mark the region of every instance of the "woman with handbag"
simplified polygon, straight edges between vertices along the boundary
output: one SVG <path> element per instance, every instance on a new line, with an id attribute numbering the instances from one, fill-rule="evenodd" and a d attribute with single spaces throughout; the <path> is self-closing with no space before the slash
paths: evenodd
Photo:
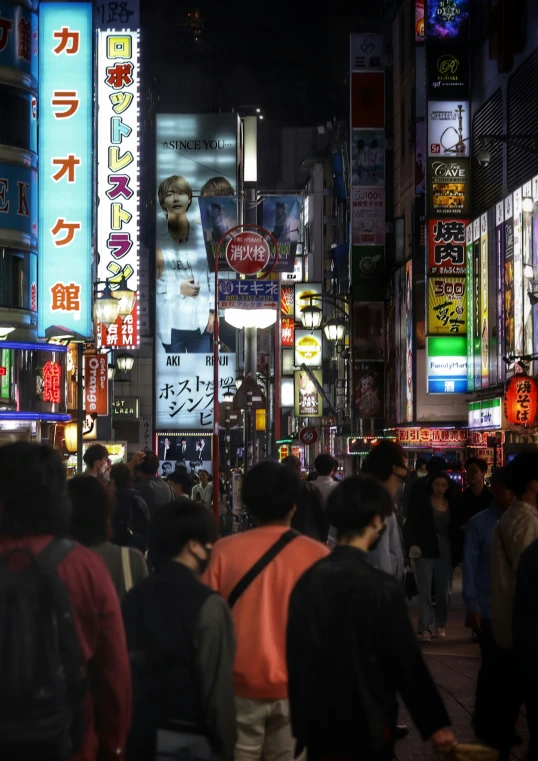
<path id="1" fill-rule="evenodd" d="M 418 633 L 422 641 L 429 642 L 434 631 L 440 637 L 445 637 L 448 613 L 449 597 L 453 568 L 453 560 L 455 545 L 450 496 L 452 483 L 450 478 L 446 472 L 441 472 L 432 478 L 429 485 L 427 497 L 410 505 L 409 516 L 404 529 L 409 556 L 414 559 L 417 579 L 419 616 Z M 435 614 L 432 602 L 432 581 L 436 590 L 436 599 Z"/>

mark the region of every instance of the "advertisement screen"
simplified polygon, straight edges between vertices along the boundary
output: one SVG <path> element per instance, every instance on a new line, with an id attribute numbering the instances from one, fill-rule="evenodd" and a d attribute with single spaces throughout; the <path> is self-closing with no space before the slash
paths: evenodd
<path id="1" fill-rule="evenodd" d="M 430 43 L 428 49 L 428 63 L 427 82 L 429 98 L 437 100 L 455 101 L 459 99 L 460 102 L 468 100 L 469 94 L 469 54 L 467 45 Z"/>
<path id="2" fill-rule="evenodd" d="M 428 206 L 431 216 L 442 215 L 456 215 L 467 216 L 471 210 L 470 195 L 470 160 L 465 158 L 453 159 L 428 159 Z"/>
<path id="3" fill-rule="evenodd" d="M 470 0 L 429 0 L 428 5 L 428 23 L 427 32 L 428 38 L 438 39 L 445 41 L 457 39 L 464 39 L 468 33 Z"/>
<path id="4" fill-rule="evenodd" d="M 460 103 L 448 101 L 429 101 L 428 106 L 428 157 L 469 157 L 469 149 L 470 145 L 469 136 L 469 103 L 465 101 Z"/>
<path id="5" fill-rule="evenodd" d="M 361 418 L 380 418 L 384 417 L 384 362 L 357 362 L 354 363 L 353 373 L 355 390 L 354 391 L 354 404 L 357 416 Z"/>
<path id="6" fill-rule="evenodd" d="M 428 274 L 433 275 L 446 275 L 450 276 L 465 275 L 466 271 L 465 242 L 465 228 L 468 220 L 454 219 L 428 220 Z"/>
<path id="7" fill-rule="evenodd" d="M 212 337 L 215 315 L 215 284 L 205 243 L 198 197 L 235 195 L 236 186 L 237 158 L 237 116 L 233 114 L 176 115 L 157 115 L 156 176 L 157 188 L 156 211 L 156 412 L 155 427 L 160 430 L 207 431 L 212 429 L 214 390 Z M 229 353 L 221 352 L 219 359 L 219 399 L 235 382 L 235 331 L 221 320 L 221 339 Z"/>
<path id="8" fill-rule="evenodd" d="M 91 311 L 92 293 L 91 274 L 92 252 L 92 121 L 93 103 L 92 80 L 93 68 L 92 3 L 49 2 L 43 4 L 40 13 L 39 35 L 40 75 L 39 90 L 40 112 L 39 156 L 41 170 L 39 177 L 39 200 L 38 335 L 45 338 L 57 325 L 69 333 L 88 338 L 92 331 Z"/>
<path id="9" fill-rule="evenodd" d="M 319 393 L 309 374 L 302 370 L 296 370 L 294 374 L 295 402 L 295 417 L 322 417 L 323 413 L 323 398 Z M 322 374 L 321 370 L 311 370 L 312 374 L 320 385 L 322 384 Z"/>
<path id="10" fill-rule="evenodd" d="M 385 177 L 385 149 L 384 130 L 374 130 L 352 129 L 352 186 L 368 186 L 383 185 Z"/>
<path id="11" fill-rule="evenodd" d="M 158 475 L 164 477 L 169 476 L 178 466 L 184 466 L 190 474 L 197 477 L 200 469 L 206 470 L 211 476 L 212 472 L 212 457 L 211 436 L 203 436 L 168 434 L 158 433 L 157 438 L 157 451 L 159 459 L 159 466 Z"/>

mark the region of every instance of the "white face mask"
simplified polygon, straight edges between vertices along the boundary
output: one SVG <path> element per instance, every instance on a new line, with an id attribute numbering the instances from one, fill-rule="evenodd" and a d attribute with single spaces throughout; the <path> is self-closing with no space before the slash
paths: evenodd
<path id="1" fill-rule="evenodd" d="M 420 478 L 426 477 L 428 474 L 427 472 L 417 471 L 417 477 Z"/>
<path id="2" fill-rule="evenodd" d="M 105 482 L 109 482 L 110 480 L 110 471 L 108 467 L 108 463 L 104 463 L 100 469 L 100 473 L 102 477 Z"/>

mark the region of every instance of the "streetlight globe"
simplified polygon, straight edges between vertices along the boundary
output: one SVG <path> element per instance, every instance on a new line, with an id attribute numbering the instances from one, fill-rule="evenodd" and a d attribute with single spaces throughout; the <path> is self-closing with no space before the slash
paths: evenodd
<path id="1" fill-rule="evenodd" d="M 121 352 L 116 358 L 116 365 L 118 370 L 122 373 L 127 373 L 131 371 L 134 365 L 134 357 L 130 354 L 126 352 Z"/>
<path id="2" fill-rule="evenodd" d="M 523 211 L 528 213 L 532 213 L 534 209 L 534 203 L 532 198 L 527 196 L 523 198 L 522 203 L 522 209 Z"/>
<path id="3" fill-rule="evenodd" d="M 107 327 L 113 324 L 119 316 L 120 304 L 119 300 L 113 297 L 108 284 L 107 284 L 101 295 L 94 301 L 93 310 L 94 319 L 99 323 L 104 325 Z"/>
<path id="4" fill-rule="evenodd" d="M 319 328 L 321 324 L 323 315 L 322 310 L 320 307 L 314 305 L 310 305 L 301 310 L 301 318 L 304 328 L 310 330 L 314 330 Z"/>
<path id="5" fill-rule="evenodd" d="M 345 322 L 337 318 L 333 318 L 328 320 L 324 327 L 325 336 L 329 341 L 336 342 L 341 342 L 344 340 L 347 326 Z"/>
<path id="6" fill-rule="evenodd" d="M 234 394 L 229 390 L 227 390 L 223 395 L 223 402 L 227 404 L 231 404 L 233 402 L 234 398 Z"/>

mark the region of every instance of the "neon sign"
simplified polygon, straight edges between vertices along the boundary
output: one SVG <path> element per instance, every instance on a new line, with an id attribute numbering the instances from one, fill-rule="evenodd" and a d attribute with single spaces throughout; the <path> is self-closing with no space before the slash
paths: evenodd
<path id="1" fill-rule="evenodd" d="M 42 394 L 43 402 L 48 402 L 54 404 L 59 404 L 61 399 L 61 364 L 48 360 L 43 368 L 43 390 Z"/>
<path id="2" fill-rule="evenodd" d="M 127 294 L 131 308 L 130 314 L 122 314 L 110 327 L 100 326 L 98 334 L 100 344 L 109 348 L 138 346 L 138 220 L 139 82 L 139 67 L 138 58 L 139 36 L 137 31 L 108 32 L 100 31 L 98 46 L 98 98 L 99 106 L 98 129 L 98 248 L 99 256 L 98 279 L 109 283 L 112 292 L 120 299 Z"/>
<path id="3" fill-rule="evenodd" d="M 38 329 L 40 337 L 46 337 L 47 329 L 57 325 L 84 337 L 91 337 L 92 182 L 92 3 L 51 2 L 43 4 L 40 14 L 40 123 L 39 228 Z"/>

